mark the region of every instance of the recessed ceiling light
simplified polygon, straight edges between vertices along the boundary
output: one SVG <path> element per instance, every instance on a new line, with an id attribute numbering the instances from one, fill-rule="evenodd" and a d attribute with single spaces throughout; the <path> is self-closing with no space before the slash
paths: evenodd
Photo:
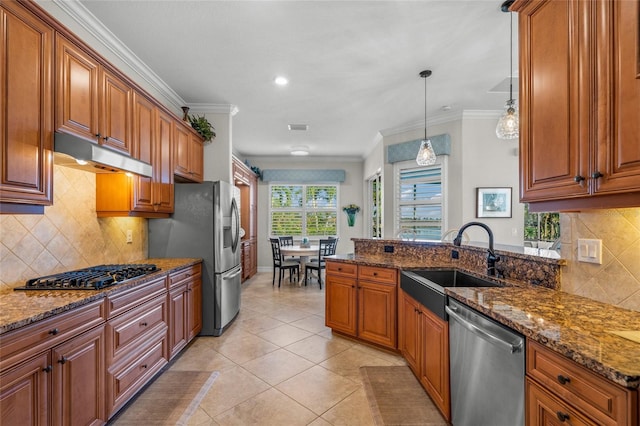
<path id="1" fill-rule="evenodd" d="M 296 156 L 305 156 L 309 155 L 308 147 L 306 146 L 294 146 L 290 152 L 291 155 Z"/>
<path id="2" fill-rule="evenodd" d="M 307 124 L 289 124 L 288 127 L 289 130 L 294 131 L 307 131 L 309 127 Z"/>
<path id="3" fill-rule="evenodd" d="M 274 80 L 275 84 L 279 86 L 286 86 L 288 83 L 289 82 L 287 78 L 283 76 L 277 76 Z"/>

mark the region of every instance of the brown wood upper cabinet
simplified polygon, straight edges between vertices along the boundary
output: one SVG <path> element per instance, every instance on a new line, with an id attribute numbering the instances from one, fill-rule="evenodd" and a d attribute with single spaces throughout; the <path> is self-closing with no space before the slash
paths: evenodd
<path id="1" fill-rule="evenodd" d="M 600 0 L 587 2 L 578 0 L 556 1 L 517 0 L 511 9 L 519 13 L 520 51 L 520 155 L 521 201 L 534 203 L 531 210 L 561 210 L 596 207 L 640 207 L 640 89 L 639 2 Z"/>
<path id="2" fill-rule="evenodd" d="M 188 123 L 184 121 L 174 120 L 175 131 L 174 134 L 174 159 L 175 165 L 174 172 L 176 180 L 183 181 L 202 182 L 203 176 L 203 140 L 193 131 Z"/>
<path id="3" fill-rule="evenodd" d="M 43 213 L 43 206 L 52 204 L 53 197 L 52 188 L 53 96 L 52 80 L 53 76 L 54 34 L 53 28 L 14 2 L 3 2 L 0 6 L 0 95 L 4 101 L 0 103 L 0 160 L 2 171 L 0 175 L 0 211 L 12 213 Z"/>
<path id="4" fill-rule="evenodd" d="M 57 33 L 56 40 L 57 89 L 56 112 L 56 130 L 72 133 L 89 140 L 96 141 L 100 144 L 127 154 L 132 154 L 131 129 L 131 106 L 133 90 L 116 72 L 107 68 L 96 58 Z"/>

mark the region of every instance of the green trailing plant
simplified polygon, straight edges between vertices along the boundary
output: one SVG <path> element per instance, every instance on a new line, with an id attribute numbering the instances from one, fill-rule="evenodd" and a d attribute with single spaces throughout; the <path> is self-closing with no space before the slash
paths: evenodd
<path id="1" fill-rule="evenodd" d="M 209 142 L 213 140 L 216 136 L 215 129 L 213 125 L 208 121 L 204 115 L 200 116 L 193 115 L 189 115 L 188 118 L 191 125 L 203 138 L 205 142 Z"/>

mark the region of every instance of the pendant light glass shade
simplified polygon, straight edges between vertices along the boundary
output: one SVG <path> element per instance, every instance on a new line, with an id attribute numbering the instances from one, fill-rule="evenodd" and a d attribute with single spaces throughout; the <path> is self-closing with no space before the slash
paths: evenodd
<path id="1" fill-rule="evenodd" d="M 418 165 L 423 166 L 431 165 L 436 164 L 437 156 L 433 148 L 430 139 L 425 139 L 427 140 L 422 140 L 418 154 L 417 153 L 416 161 Z"/>
<path id="2" fill-rule="evenodd" d="M 515 139 L 519 137 L 519 119 L 516 102 L 512 99 L 511 99 L 506 102 L 505 109 L 498 122 L 496 129 L 496 134 L 499 139 Z"/>
<path id="3" fill-rule="evenodd" d="M 427 93 L 426 78 L 432 74 L 432 70 L 424 70 L 419 74 L 425 81 L 425 98 L 424 96 L 425 104 L 425 121 L 424 138 L 421 142 L 420 148 L 417 155 L 416 159 L 416 163 L 421 166 L 426 166 L 436 164 L 437 156 L 432 146 L 431 141 L 427 137 Z"/>
<path id="4" fill-rule="evenodd" d="M 515 139 L 519 137 L 519 121 L 517 105 L 516 101 L 513 98 L 513 77 L 512 73 L 513 67 L 513 56 L 512 52 L 513 36 L 513 20 L 512 13 L 507 9 L 513 1 L 506 1 L 503 5 L 502 11 L 509 12 L 510 16 L 510 96 L 505 105 L 505 109 L 498 122 L 496 128 L 496 134 L 498 138 L 507 140 L 511 139 Z"/>

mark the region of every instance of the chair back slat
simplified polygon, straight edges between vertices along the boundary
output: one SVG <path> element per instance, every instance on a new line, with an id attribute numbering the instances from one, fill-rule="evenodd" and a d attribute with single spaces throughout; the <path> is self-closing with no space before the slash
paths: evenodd
<path id="1" fill-rule="evenodd" d="M 279 238 L 270 238 L 270 244 L 271 244 L 273 260 L 274 266 L 281 266 L 282 258 L 282 256 L 280 246 L 280 242 Z"/>
<path id="2" fill-rule="evenodd" d="M 294 244 L 293 236 L 281 236 L 280 238 L 279 236 L 280 245 L 283 246 L 293 246 Z"/>

